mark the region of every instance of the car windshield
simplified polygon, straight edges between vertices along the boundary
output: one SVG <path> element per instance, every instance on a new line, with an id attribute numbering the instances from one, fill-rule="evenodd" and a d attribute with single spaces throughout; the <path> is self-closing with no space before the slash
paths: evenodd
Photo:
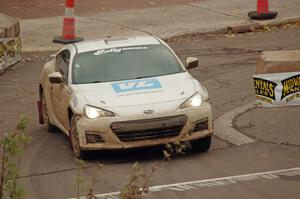
<path id="1" fill-rule="evenodd" d="M 72 72 L 73 83 L 78 84 L 93 83 L 117 81 L 121 80 L 136 79 L 157 76 L 179 73 L 184 71 L 179 62 L 172 52 L 166 47 L 162 45 L 148 45 L 146 46 L 135 46 L 105 49 L 81 53 L 76 56 L 73 63 L 73 74 Z"/>

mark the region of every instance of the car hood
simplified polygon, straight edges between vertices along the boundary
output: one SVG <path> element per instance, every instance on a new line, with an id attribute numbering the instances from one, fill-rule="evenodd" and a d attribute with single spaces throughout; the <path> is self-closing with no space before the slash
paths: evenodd
<path id="1" fill-rule="evenodd" d="M 141 79 L 120 81 L 116 82 L 111 82 L 88 84 L 78 84 L 77 87 L 80 92 L 84 95 L 87 101 L 90 105 L 103 108 L 116 107 L 133 106 L 145 104 L 152 104 L 182 99 L 183 100 L 188 98 L 196 92 L 193 84 L 193 80 L 191 76 L 187 73 L 183 72 L 183 73 Z"/>

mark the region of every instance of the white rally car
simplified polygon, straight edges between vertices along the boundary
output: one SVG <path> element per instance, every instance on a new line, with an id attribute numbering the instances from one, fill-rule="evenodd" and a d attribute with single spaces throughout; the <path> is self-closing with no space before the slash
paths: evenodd
<path id="1" fill-rule="evenodd" d="M 181 141 L 189 141 L 195 150 L 204 152 L 208 150 L 211 144 L 212 128 L 212 110 L 207 91 L 198 81 L 191 76 L 187 70 L 198 66 L 198 58 L 187 57 L 185 67 L 169 46 L 160 39 L 152 36 L 139 36 L 122 38 L 115 37 L 92 41 L 81 42 L 67 45 L 57 53 L 56 58 L 45 64 L 40 76 L 38 109 L 40 122 L 50 131 L 56 126 L 69 137 L 75 155 L 81 159 L 88 150 L 115 149 L 120 149 L 158 145 Z"/>

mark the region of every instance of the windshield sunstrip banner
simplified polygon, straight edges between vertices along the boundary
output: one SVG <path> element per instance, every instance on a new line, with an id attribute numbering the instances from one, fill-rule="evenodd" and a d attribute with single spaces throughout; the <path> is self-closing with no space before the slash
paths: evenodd
<path id="1" fill-rule="evenodd" d="M 271 107 L 272 106 L 298 105 L 300 105 L 300 72 L 291 72 L 289 73 L 277 73 L 267 74 L 255 75 L 253 76 L 254 82 L 254 86 L 256 94 L 257 104 L 263 106 Z"/>
<path id="2" fill-rule="evenodd" d="M 127 47 L 115 48 L 102 49 L 95 52 L 94 55 L 98 56 L 99 55 L 104 55 L 110 53 L 122 53 L 124 51 L 142 50 L 146 50 L 149 48 L 146 46 L 135 46 L 131 47 Z"/>

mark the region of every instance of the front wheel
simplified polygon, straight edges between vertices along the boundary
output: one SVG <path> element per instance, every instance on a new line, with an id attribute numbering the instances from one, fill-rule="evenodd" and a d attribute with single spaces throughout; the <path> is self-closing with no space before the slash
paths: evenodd
<path id="1" fill-rule="evenodd" d="M 86 155 L 86 151 L 84 151 L 80 148 L 80 144 L 79 139 L 77 128 L 77 122 L 79 118 L 78 116 L 74 115 L 73 114 L 71 121 L 69 136 L 72 149 L 76 158 L 83 159 L 85 159 Z"/>
<path id="2" fill-rule="evenodd" d="M 207 152 L 209 149 L 211 145 L 212 136 L 211 135 L 200 139 L 194 140 L 190 142 L 193 150 L 197 152 Z"/>

